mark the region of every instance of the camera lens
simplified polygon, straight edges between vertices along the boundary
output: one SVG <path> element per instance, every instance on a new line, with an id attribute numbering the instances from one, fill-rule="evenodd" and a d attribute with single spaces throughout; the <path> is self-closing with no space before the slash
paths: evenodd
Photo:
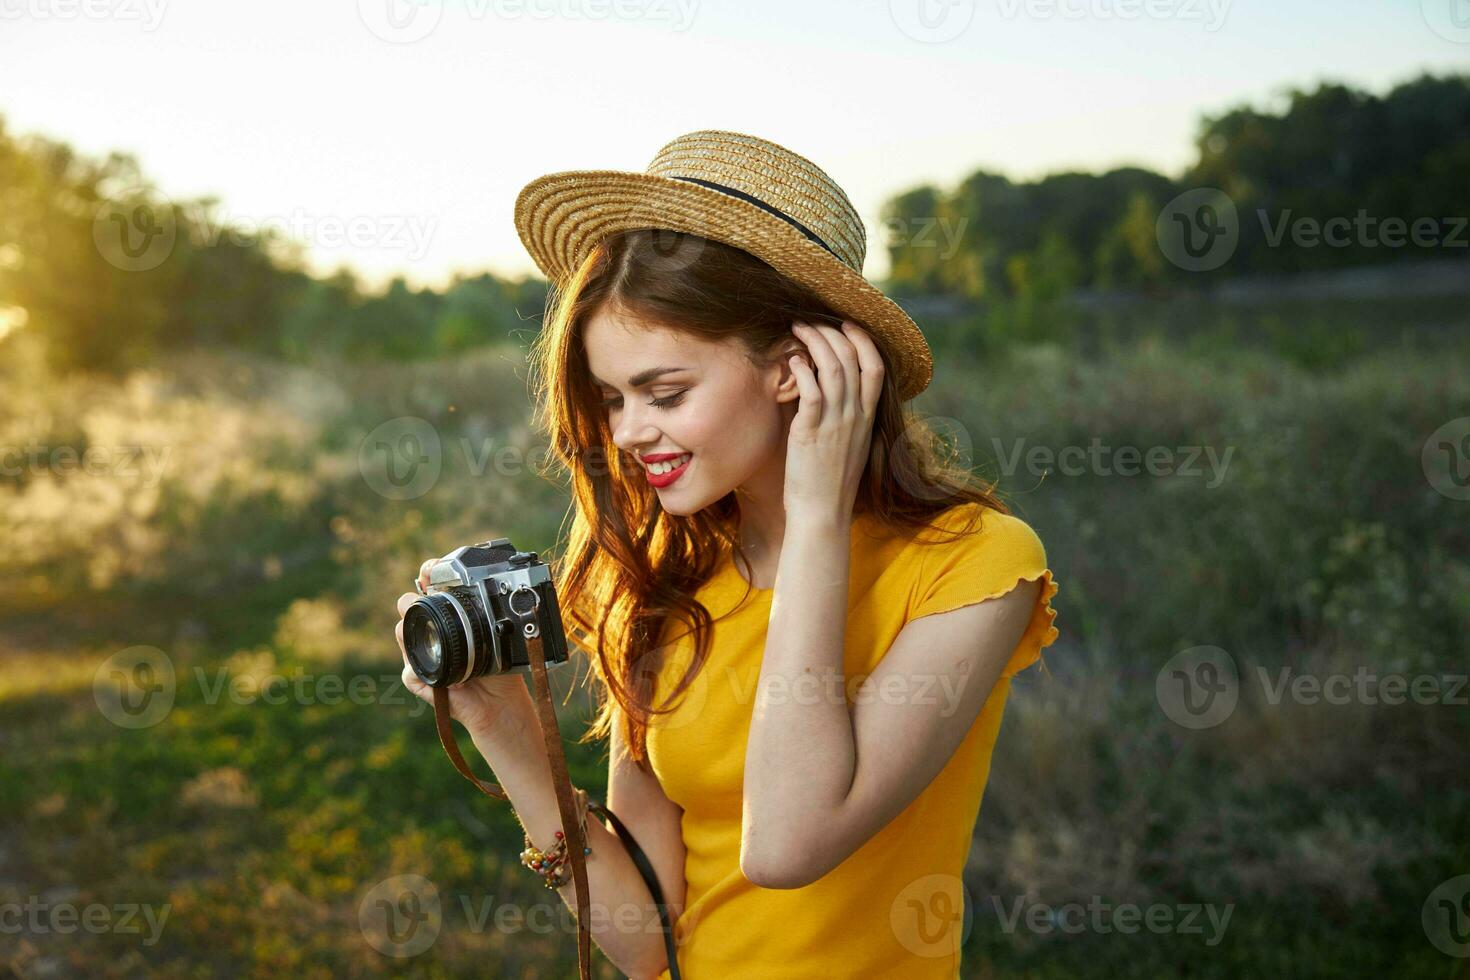
<path id="1" fill-rule="evenodd" d="M 474 591 L 470 589 L 455 588 L 429 594 L 414 601 L 404 614 L 404 643 L 410 666 L 425 683 L 435 687 L 452 685 L 486 672 L 493 664 L 493 651 L 488 643 L 489 627 Z"/>
<path id="2" fill-rule="evenodd" d="M 438 626 L 430 619 L 425 625 L 425 637 L 423 652 L 425 666 L 432 670 L 438 670 L 442 664 L 442 641 Z"/>

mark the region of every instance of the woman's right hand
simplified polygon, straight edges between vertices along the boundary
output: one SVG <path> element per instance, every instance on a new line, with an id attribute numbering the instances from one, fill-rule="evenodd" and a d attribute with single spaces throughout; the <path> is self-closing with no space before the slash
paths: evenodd
<path id="1" fill-rule="evenodd" d="M 516 673 L 483 675 L 448 688 L 451 717 L 457 720 L 476 738 L 523 737 L 527 729 L 527 723 L 536 721 L 535 706 L 524 680 Z M 409 664 L 403 638 L 403 616 L 411 604 L 420 597 L 418 593 L 403 593 L 397 601 L 398 620 L 395 633 L 404 663 L 402 682 L 409 691 L 431 705 L 433 701 L 433 689 L 418 677 Z M 421 567 L 419 583 L 426 586 L 426 570 L 432 559 Z"/>

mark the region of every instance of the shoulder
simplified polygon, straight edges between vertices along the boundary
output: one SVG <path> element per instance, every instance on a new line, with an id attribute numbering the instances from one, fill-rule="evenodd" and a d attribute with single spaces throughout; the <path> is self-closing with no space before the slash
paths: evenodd
<path id="1" fill-rule="evenodd" d="M 966 503 L 948 508 L 930 520 L 931 528 L 920 529 L 910 545 L 916 558 L 927 568 L 955 560 L 970 562 L 980 561 L 1031 568 L 1045 568 L 1047 558 L 1044 546 L 1037 532 L 1025 521 L 1015 516 L 978 503 Z"/>
<path id="2" fill-rule="evenodd" d="M 929 522 L 942 533 L 926 530 L 915 536 L 931 543 L 912 543 L 905 549 L 912 555 L 912 587 L 907 618 L 911 620 L 977 603 L 1011 593 L 1024 582 L 1037 582 L 1031 618 L 1021 645 L 1005 671 L 1008 675 L 1035 661 L 1041 648 L 1051 643 L 1058 635 L 1050 602 L 1058 590 L 1040 536 L 1026 521 L 980 504 L 967 503 L 948 509 Z"/>

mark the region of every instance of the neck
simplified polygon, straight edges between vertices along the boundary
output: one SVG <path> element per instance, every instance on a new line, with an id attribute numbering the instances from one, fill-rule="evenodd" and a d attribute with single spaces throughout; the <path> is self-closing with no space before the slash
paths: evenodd
<path id="1" fill-rule="evenodd" d="M 765 494 L 748 486 L 736 490 L 740 514 L 739 546 L 749 559 L 764 560 L 767 556 L 779 553 L 785 530 L 786 518 L 784 503 L 781 496 L 781 484 L 776 483 L 773 494 L 768 486 Z"/>

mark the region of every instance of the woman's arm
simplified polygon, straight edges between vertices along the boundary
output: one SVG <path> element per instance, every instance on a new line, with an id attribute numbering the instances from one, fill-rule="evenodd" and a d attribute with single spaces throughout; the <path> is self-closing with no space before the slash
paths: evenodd
<path id="1" fill-rule="evenodd" d="M 855 767 L 854 733 L 843 689 L 845 678 L 843 661 L 850 560 L 850 527 L 839 513 L 828 520 L 812 517 L 788 521 L 783 539 L 748 740 L 744 771 L 740 867 L 747 878 L 761 887 L 789 887 L 796 829 L 805 826 L 823 827 L 849 791 Z"/>
<path id="2" fill-rule="evenodd" d="M 592 939 L 617 968 L 635 980 L 654 979 L 668 963 L 658 913 L 650 892 L 631 856 L 615 833 L 589 813 L 586 830 L 589 895 L 588 917 Z M 549 762 L 546 758 L 539 720 L 528 696 L 527 708 L 503 719 L 506 724 L 493 733 L 472 736 L 475 745 L 492 769 L 535 848 L 550 849 L 562 824 Z M 668 812 L 674 806 L 665 799 L 661 806 L 648 787 L 630 778 L 619 765 L 616 740 L 610 766 L 609 808 L 620 819 L 653 864 L 673 920 L 684 903 L 682 842 L 677 815 Z M 571 881 L 556 891 L 575 915 L 576 903 L 575 883 Z"/>
<path id="3" fill-rule="evenodd" d="M 914 619 L 905 625 L 870 677 L 865 678 L 850 709 L 845 693 L 844 654 L 848 592 L 849 536 L 842 523 L 804 519 L 790 523 L 783 543 L 745 763 L 741 869 L 754 884 L 770 888 L 800 888 L 820 878 L 864 844 L 916 798 L 941 771 L 979 715 L 1025 631 L 1042 588 L 1039 579 L 1023 579 L 981 601 Z"/>
<path id="4" fill-rule="evenodd" d="M 607 805 L 632 835 L 654 869 L 672 924 L 683 914 L 686 898 L 685 860 L 686 850 L 682 835 L 682 809 L 669 800 L 656 776 L 639 768 L 629 756 L 621 732 L 620 719 L 614 717 L 611 740 Z M 653 967 L 641 976 L 654 977 L 667 966 L 667 952 L 660 937 Z M 640 974 L 629 974 L 636 979 Z"/>
<path id="5" fill-rule="evenodd" d="M 453 686 L 449 692 L 450 715 L 469 731 L 476 748 L 490 766 L 534 847 L 550 850 L 557 830 L 563 830 L 557 796 L 536 704 L 524 680 L 515 674 L 490 674 Z M 586 822 L 589 933 L 612 962 L 635 980 L 654 978 L 668 964 L 659 917 L 652 895 L 621 839 L 591 814 Z M 609 783 L 609 807 L 652 862 L 673 921 L 684 903 L 684 854 L 678 808 L 668 801 L 654 777 L 629 772 L 619 761 L 624 755 L 615 724 Z M 407 592 L 399 597 L 395 634 L 404 662 L 402 681 L 411 693 L 432 705 L 433 690 L 416 676 L 407 659 L 401 618 L 418 596 Z M 557 891 L 575 917 L 577 900 L 574 878 Z"/>

